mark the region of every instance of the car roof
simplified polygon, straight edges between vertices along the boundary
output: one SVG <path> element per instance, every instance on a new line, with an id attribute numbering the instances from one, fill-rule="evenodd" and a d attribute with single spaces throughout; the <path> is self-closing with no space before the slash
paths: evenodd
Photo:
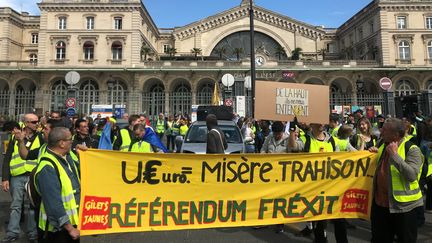
<path id="1" fill-rule="evenodd" d="M 237 124 L 233 121 L 223 120 L 218 120 L 217 123 L 218 121 L 218 125 L 235 125 Z M 192 125 L 206 125 L 206 121 L 194 121 L 196 122 L 192 123 Z"/>

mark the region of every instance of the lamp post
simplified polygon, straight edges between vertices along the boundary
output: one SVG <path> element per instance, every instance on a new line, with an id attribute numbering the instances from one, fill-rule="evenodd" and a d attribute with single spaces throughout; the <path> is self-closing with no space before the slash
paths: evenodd
<path id="1" fill-rule="evenodd" d="M 115 116 L 115 105 L 113 101 L 113 95 L 114 85 L 115 81 L 113 80 L 111 76 L 110 77 L 107 82 L 108 90 L 110 90 L 111 93 L 110 102 L 112 106 L 112 116 Z"/>
<path id="2" fill-rule="evenodd" d="M 255 81 L 256 77 L 255 62 L 255 57 L 254 36 L 254 15 L 253 4 L 253 0 L 249 0 L 250 24 L 250 42 L 251 62 L 251 86 L 252 94 L 251 101 L 251 115 L 254 119 L 255 96 Z"/>

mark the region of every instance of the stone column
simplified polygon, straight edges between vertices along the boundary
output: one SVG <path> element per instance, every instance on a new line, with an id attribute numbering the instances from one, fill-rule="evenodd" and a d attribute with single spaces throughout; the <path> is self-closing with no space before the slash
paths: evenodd
<path id="1" fill-rule="evenodd" d="M 9 111 L 8 113 L 10 117 L 15 117 L 16 120 L 19 118 L 15 116 L 16 107 L 16 91 L 15 89 L 11 89 L 9 92 Z"/>
<path id="2" fill-rule="evenodd" d="M 170 95 L 169 97 L 170 93 L 166 91 L 165 92 L 165 112 L 169 113 L 167 114 L 171 114 L 176 115 L 174 114 L 175 112 L 176 111 L 172 111 L 171 112 L 169 103 L 170 99 Z"/>
<path id="3" fill-rule="evenodd" d="M 422 111 L 425 116 L 429 116 L 432 115 L 432 92 L 431 90 L 427 90 L 422 93 L 422 98 L 421 96 L 422 102 L 421 101 L 422 108 L 421 106 Z"/>
<path id="4" fill-rule="evenodd" d="M 383 92 L 384 102 L 383 113 L 387 115 L 389 114 L 393 117 L 397 116 L 396 115 L 395 102 L 394 92 L 389 92 L 385 91 Z"/>

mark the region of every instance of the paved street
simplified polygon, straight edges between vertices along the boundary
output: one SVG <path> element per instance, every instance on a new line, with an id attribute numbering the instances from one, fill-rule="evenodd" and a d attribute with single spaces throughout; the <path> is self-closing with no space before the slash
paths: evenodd
<path id="1" fill-rule="evenodd" d="M 250 227 L 236 228 L 222 228 L 202 230 L 189 230 L 175 231 L 155 232 L 133 233 L 114 234 L 84 237 L 80 241 L 86 243 L 127 242 L 158 242 L 162 243 L 179 242 L 186 242 L 199 243 L 204 242 L 208 243 L 229 242 L 243 242 L 252 243 L 267 242 L 271 243 L 288 242 L 312 242 L 312 238 L 296 237 L 294 234 L 303 228 L 303 224 L 291 224 L 285 226 L 285 232 L 276 234 L 273 227 L 258 229 L 254 229 Z M 349 229 L 349 242 L 357 243 L 364 242 L 369 242 L 370 238 L 370 225 L 368 221 L 354 220 L 349 221 L 356 226 L 356 229 Z M 4 237 L 7 225 L 4 223 L 8 220 L 9 214 L 9 210 L 10 194 L 1 191 L 0 196 L 0 238 Z M 420 229 L 418 242 L 425 243 L 432 243 L 432 214 L 426 214 L 426 224 Z M 330 224 L 328 228 L 329 242 L 335 242 L 333 232 L 333 226 Z M 23 243 L 27 242 L 25 234 L 22 232 L 21 239 L 16 243 Z"/>

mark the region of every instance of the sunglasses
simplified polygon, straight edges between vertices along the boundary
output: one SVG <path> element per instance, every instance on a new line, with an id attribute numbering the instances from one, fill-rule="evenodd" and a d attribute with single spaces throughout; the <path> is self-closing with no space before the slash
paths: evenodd
<path id="1" fill-rule="evenodd" d="M 26 121 L 29 123 L 35 124 L 39 123 L 39 121 Z"/>

